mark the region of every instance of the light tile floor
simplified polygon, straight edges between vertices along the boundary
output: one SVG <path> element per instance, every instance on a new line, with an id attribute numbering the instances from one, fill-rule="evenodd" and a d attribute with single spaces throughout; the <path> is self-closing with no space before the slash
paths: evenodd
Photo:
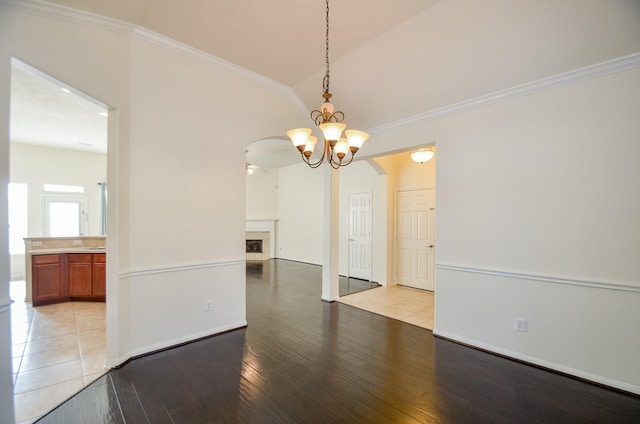
<path id="1" fill-rule="evenodd" d="M 415 289 L 402 286 L 392 285 L 394 286 L 383 286 L 344 296 L 339 298 L 339 302 L 378 314 L 403 321 L 414 325 L 433 330 L 434 322 L 434 296 L 433 292 Z"/>
<path id="2" fill-rule="evenodd" d="M 106 321 L 105 302 L 71 302 L 35 307 L 24 301 L 25 291 L 25 281 L 13 281 L 11 285 L 11 297 L 14 301 L 12 308 L 12 330 L 14 385 L 14 400 L 16 411 L 16 422 L 21 424 L 33 422 L 106 372 L 104 367 L 106 355 L 106 340 L 105 335 Z"/>

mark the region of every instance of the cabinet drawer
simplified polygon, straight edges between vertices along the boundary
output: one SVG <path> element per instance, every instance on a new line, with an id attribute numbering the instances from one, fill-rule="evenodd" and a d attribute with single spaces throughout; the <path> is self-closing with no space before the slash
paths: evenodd
<path id="1" fill-rule="evenodd" d="M 71 263 L 90 263 L 91 261 L 91 256 L 93 256 L 89 253 L 85 254 L 86 253 L 74 253 L 72 254 L 68 254 L 68 261 Z"/>
<path id="2" fill-rule="evenodd" d="M 93 262 L 96 263 L 106 263 L 106 254 L 102 253 L 98 254 L 93 254 Z"/>
<path id="3" fill-rule="evenodd" d="M 37 265 L 44 264 L 59 263 L 60 261 L 60 255 L 56 254 L 52 254 L 48 255 L 33 255 L 32 258 L 32 263 Z"/>

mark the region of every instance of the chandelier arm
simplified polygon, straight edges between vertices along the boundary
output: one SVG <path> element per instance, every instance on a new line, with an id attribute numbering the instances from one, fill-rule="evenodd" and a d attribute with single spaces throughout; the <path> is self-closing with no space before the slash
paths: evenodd
<path id="1" fill-rule="evenodd" d="M 309 158 L 307 158 L 301 151 L 301 155 L 303 160 L 310 168 L 314 169 L 319 167 L 323 162 L 325 158 L 326 154 L 326 146 L 327 144 L 325 140 L 325 148 L 323 148 L 323 153 L 321 157 L 318 161 L 312 163 Z"/>
<path id="2" fill-rule="evenodd" d="M 347 162 L 342 162 L 341 161 L 340 166 L 346 166 L 350 164 L 353 160 L 355 156 L 352 152 L 349 159 Z"/>

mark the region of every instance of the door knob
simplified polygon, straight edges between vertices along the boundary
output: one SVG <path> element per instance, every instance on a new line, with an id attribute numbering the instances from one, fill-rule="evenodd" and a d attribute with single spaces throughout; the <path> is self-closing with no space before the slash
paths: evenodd
<path id="1" fill-rule="evenodd" d="M 434 246 L 435 245 L 431 244 L 427 247 L 432 248 L 434 248 Z"/>

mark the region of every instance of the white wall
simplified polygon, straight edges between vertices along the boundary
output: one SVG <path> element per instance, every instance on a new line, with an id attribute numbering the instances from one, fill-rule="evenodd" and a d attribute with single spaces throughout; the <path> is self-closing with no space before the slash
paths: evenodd
<path id="1" fill-rule="evenodd" d="M 278 221 L 276 227 L 276 257 L 319 265 L 323 263 L 323 229 L 324 203 L 324 172 L 320 169 L 311 169 L 304 163 L 278 168 Z"/>
<path id="2" fill-rule="evenodd" d="M 108 363 L 117 364 L 134 355 L 245 324 L 244 216 L 245 204 L 245 146 L 253 141 L 284 133 L 290 124 L 285 120 L 302 115 L 286 88 L 150 33 L 117 22 L 81 23 L 52 7 L 33 15 L 16 7 L 5 8 L 0 4 L 0 87 L 6 87 L 10 80 L 10 59 L 15 57 L 109 105 L 109 148 L 107 169 L 109 188 L 109 225 L 107 277 Z M 9 140 L 1 134 L 0 143 L 3 158 L 9 155 Z M 3 121 L 8 119 L 8 94 L 0 107 Z M 213 301 L 213 312 L 204 313 L 204 302 L 207 298 Z M 10 361 L 2 363 L 2 373 L 10 368 Z M 6 187 L 8 173 L 0 185 Z"/>
<path id="3" fill-rule="evenodd" d="M 246 220 L 277 219 L 278 215 L 278 169 L 259 168 L 251 175 L 246 175 Z"/>
<path id="4" fill-rule="evenodd" d="M 86 235 L 100 235 L 100 187 L 97 183 L 106 181 L 107 169 L 107 158 L 106 154 L 51 148 L 19 143 L 12 143 L 10 147 L 11 170 L 10 175 L 11 182 L 24 183 L 28 185 L 28 206 L 29 210 L 28 225 L 28 237 L 35 237 L 44 236 L 44 193 L 43 184 L 75 185 L 84 187 L 87 200 L 88 226 Z M 25 262 L 23 254 L 11 256 L 11 280 L 25 279 Z"/>
<path id="5" fill-rule="evenodd" d="M 88 227 L 87 235 L 99 235 L 100 229 L 100 187 L 98 183 L 106 181 L 107 173 L 107 158 L 106 154 L 51 148 L 19 143 L 12 143 L 10 147 L 11 155 L 11 170 L 10 177 L 12 182 L 20 182 L 28 184 L 29 196 L 29 218 L 28 225 L 30 237 L 44 236 L 43 219 L 44 206 L 42 197 L 44 193 L 43 184 L 49 184 L 75 185 L 84 187 L 88 202 Z"/>
<path id="6" fill-rule="evenodd" d="M 640 215 L 640 120 L 636 119 L 640 105 L 640 67 L 537 90 L 482 107 L 476 107 L 374 135 L 385 148 L 402 148 L 402 142 L 420 136 L 438 142 L 436 253 L 437 257 L 435 333 L 457 340 L 640 394 L 640 370 L 636 365 L 640 350 L 640 339 L 636 337 L 640 323 L 640 272 L 639 251 L 640 229 L 636 218 Z M 530 331 L 517 334 L 513 329 L 513 317 L 527 318 Z"/>

